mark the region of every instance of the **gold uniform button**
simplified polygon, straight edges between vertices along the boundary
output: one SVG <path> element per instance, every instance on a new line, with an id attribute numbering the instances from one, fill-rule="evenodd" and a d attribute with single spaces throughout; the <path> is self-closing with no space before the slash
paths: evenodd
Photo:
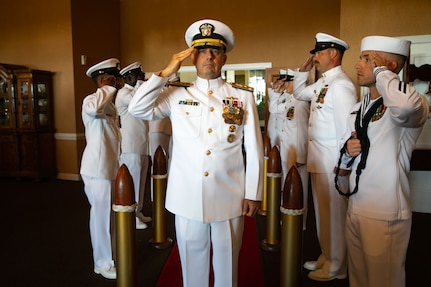
<path id="1" fill-rule="evenodd" d="M 189 115 L 189 112 L 185 112 L 186 115 Z"/>
<path id="2" fill-rule="evenodd" d="M 210 174 L 208 172 L 204 172 L 204 176 L 206 177 Z"/>
<path id="3" fill-rule="evenodd" d="M 208 94 L 211 95 L 213 94 L 213 91 L 212 90 L 208 90 Z"/>
<path id="4" fill-rule="evenodd" d="M 214 107 L 210 107 L 209 110 L 209 111 L 213 112 L 214 111 Z"/>
<path id="5" fill-rule="evenodd" d="M 213 132 L 212 128 L 208 128 L 208 133 L 212 133 Z"/>
<path id="6" fill-rule="evenodd" d="M 229 143 L 233 143 L 235 141 L 236 137 L 234 134 L 229 134 L 227 138 L 227 140 Z"/>
<path id="7" fill-rule="evenodd" d="M 310 137 L 309 141 L 311 142 L 312 140 Z"/>
<path id="8" fill-rule="evenodd" d="M 206 155 L 210 155 L 211 153 L 210 149 L 209 151 L 208 149 L 206 152 Z"/>

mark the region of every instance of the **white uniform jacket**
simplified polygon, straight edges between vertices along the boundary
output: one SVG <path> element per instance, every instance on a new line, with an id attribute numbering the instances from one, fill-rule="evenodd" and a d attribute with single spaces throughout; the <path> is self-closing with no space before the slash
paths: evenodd
<path id="1" fill-rule="evenodd" d="M 305 87 L 309 72 L 295 72 L 294 89 L 294 97 L 299 100 L 310 101 L 310 110 L 308 134 L 308 147 L 307 170 L 312 173 L 332 173 L 338 162 L 340 141 L 346 129 L 346 120 L 352 108 L 357 101 L 356 92 L 354 85 L 350 79 L 344 72 L 340 65 L 323 73 L 321 78 L 313 84 Z"/>
<path id="2" fill-rule="evenodd" d="M 351 213 L 378 220 L 394 220 L 407 219 L 411 217 L 410 191 L 408 179 L 408 174 L 410 170 L 410 159 L 417 139 L 428 116 L 428 105 L 425 98 L 416 92 L 414 88 L 400 81 L 396 74 L 388 70 L 377 73 L 377 89 L 383 99 L 383 103 L 386 109 L 383 115 L 380 119 L 371 120 L 368 127 L 367 134 L 370 141 L 370 147 L 365 169 L 363 169 L 359 179 L 358 192 L 350 197 L 348 209 Z M 348 120 L 348 129 L 342 142 L 344 143 L 355 129 L 354 125 L 357 111 L 368 100 L 368 94 L 361 102 L 354 106 L 353 111 Z M 356 170 L 361 157 L 360 154 L 353 162 L 350 178 L 350 187 L 352 191 L 355 186 Z M 344 154 L 342 158 L 342 168 L 347 169 L 346 164 L 351 158 Z"/>
<path id="3" fill-rule="evenodd" d="M 283 105 L 286 101 L 287 94 L 285 92 L 279 93 L 275 92 L 272 88 L 268 88 L 268 106 L 269 116 L 267 128 L 268 130 L 268 134 L 271 143 L 271 147 L 277 145 L 280 149 L 281 143 L 280 139 L 283 129 L 284 121 L 286 114 L 285 107 L 279 107 L 279 105 Z"/>
<path id="4" fill-rule="evenodd" d="M 269 101 L 269 111 L 275 115 L 278 115 L 281 125 L 279 133 L 280 135 L 280 154 L 286 154 L 285 162 L 287 159 L 288 167 L 289 168 L 297 163 L 305 164 L 307 159 L 308 137 L 308 123 L 310 108 L 309 102 L 297 100 L 290 94 L 283 92 L 278 100 L 275 97 Z"/>
<path id="5" fill-rule="evenodd" d="M 228 84 L 220 78 L 212 80 L 197 79 L 191 87 L 171 87 L 161 92 L 168 79 L 153 75 L 147 82 L 138 89 L 129 106 L 129 112 L 137 117 L 148 120 L 170 117 L 172 124 L 173 147 L 168 179 L 166 201 L 166 208 L 173 213 L 194 220 L 206 223 L 227 220 L 241 215 L 243 199 L 262 200 L 262 178 L 263 154 L 262 137 L 259 125 L 257 110 L 252 92 L 235 88 Z M 242 105 L 244 112 L 242 125 L 226 124 L 222 116 L 224 106 L 223 101 L 230 97 L 236 98 L 238 104 Z M 243 158 L 243 146 L 246 154 Z"/>
<path id="6" fill-rule="evenodd" d="M 136 90 L 143 82 L 139 80 L 135 88 L 126 83 L 118 92 L 115 102 L 120 118 L 121 127 L 120 128 L 122 138 L 121 147 L 122 153 L 130 153 L 142 155 L 149 155 L 149 122 L 132 116 L 128 111 L 128 106 Z"/>
<path id="7" fill-rule="evenodd" d="M 91 177 L 100 178 L 111 180 L 115 180 L 119 166 L 119 158 L 121 137 L 118 125 L 118 114 L 115 106 L 113 102 L 113 98 L 117 92 L 116 88 L 106 85 L 97 89 L 95 93 L 91 94 L 84 98 L 82 108 L 82 118 L 85 128 L 86 145 L 82 157 L 80 173 Z"/>

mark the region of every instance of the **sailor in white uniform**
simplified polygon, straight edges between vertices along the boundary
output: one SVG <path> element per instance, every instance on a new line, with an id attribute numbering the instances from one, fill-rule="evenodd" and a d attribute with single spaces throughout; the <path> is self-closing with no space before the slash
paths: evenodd
<path id="1" fill-rule="evenodd" d="M 97 87 L 95 93 L 89 95 L 84 98 L 82 106 L 82 118 L 85 129 L 86 146 L 83 152 L 80 171 L 84 184 L 84 190 L 90 205 L 90 218 L 89 222 L 91 242 L 93 250 L 94 272 L 110 279 L 116 279 L 116 271 L 113 259 L 110 224 L 113 226 L 113 214 L 111 210 L 111 201 L 114 190 L 114 185 L 119 166 L 120 144 L 121 139 L 119 127 L 118 114 L 114 103 L 117 92 L 117 77 L 120 77 L 120 64 L 117 59 L 111 58 L 94 65 L 87 70 L 86 75 L 92 78 Z M 112 230 L 112 240 L 116 236 Z"/>
<path id="2" fill-rule="evenodd" d="M 426 99 L 410 85 L 401 81 L 397 75 L 403 67 L 410 50 L 410 41 L 384 36 L 369 36 L 362 39 L 360 60 L 355 66 L 358 78 L 358 84 L 369 88 L 369 93 L 353 109 L 348 121 L 348 127 L 341 152 L 341 169 L 351 169 L 350 180 L 350 192 L 340 192 L 344 195 L 349 196 L 346 225 L 346 235 L 349 263 L 349 283 L 351 287 L 378 287 L 382 286 L 395 287 L 404 287 L 406 283 L 405 278 L 405 263 L 412 222 L 412 214 L 408 176 L 410 169 L 410 160 L 416 142 L 429 115 L 429 108 Z"/>
<path id="3" fill-rule="evenodd" d="M 121 70 L 120 73 L 124 80 L 125 84 L 118 92 L 115 102 L 116 107 L 120 116 L 120 129 L 122 138 L 121 143 L 120 165 L 125 164 L 130 172 L 134 184 L 135 200 L 137 204 L 136 213 L 136 229 L 147 229 L 147 223 L 151 221 L 151 217 L 145 216 L 142 212 L 143 207 L 147 175 L 149 163 L 149 126 L 148 122 L 132 116 L 128 111 L 128 106 L 134 94 L 139 86 L 144 82 L 145 74 L 142 70 L 142 65 L 138 62 L 134 62 Z"/>
<path id="4" fill-rule="evenodd" d="M 170 117 L 172 125 L 172 135 L 173 139 L 171 161 L 169 169 L 166 199 L 166 209 L 175 214 L 176 236 L 182 267 L 183 287 L 204 287 L 209 285 L 210 257 L 212 247 L 212 264 L 214 272 L 214 286 L 219 287 L 237 286 L 238 258 L 242 240 L 244 216 L 254 216 L 258 209 L 262 194 L 262 186 L 263 146 L 256 105 L 252 91 L 246 87 L 226 83 L 221 77 L 221 70 L 227 59 L 227 53 L 234 47 L 234 37 L 230 28 L 219 21 L 207 19 L 194 22 L 186 31 L 185 38 L 189 48 L 174 55 L 168 65 L 157 75 L 153 75 L 146 83 L 138 89 L 129 106 L 129 112 L 137 117 L 148 120 Z M 168 77 L 177 72 L 183 61 L 190 57 L 197 70 L 197 80 L 190 84 L 178 83 L 164 90 Z"/>
<path id="5" fill-rule="evenodd" d="M 293 96 L 294 71 L 290 69 L 280 71 L 280 78 L 282 87 L 275 86 L 272 93 L 269 93 L 269 109 L 270 113 L 277 121 L 276 130 L 279 143 L 277 144 L 279 148 L 283 174 L 283 184 L 285 184 L 287 175 L 291 167 L 295 166 L 300 174 L 302 184 L 304 208 L 303 213 L 303 229 L 306 230 L 308 193 L 308 182 L 309 178 L 306 166 L 308 141 L 308 124 L 310 105 L 308 101 L 304 101 L 296 100 Z M 281 93 L 274 92 L 283 89 Z M 280 85 L 280 83 L 275 82 L 275 85 Z"/>

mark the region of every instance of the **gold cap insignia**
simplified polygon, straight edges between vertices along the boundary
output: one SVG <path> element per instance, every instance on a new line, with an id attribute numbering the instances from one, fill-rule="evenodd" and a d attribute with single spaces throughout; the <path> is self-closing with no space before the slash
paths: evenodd
<path id="1" fill-rule="evenodd" d="M 206 24 L 202 24 L 199 29 L 200 29 L 201 33 L 202 38 L 203 37 L 207 37 L 211 36 L 213 29 L 214 31 L 214 26 L 208 23 L 204 23 Z"/>

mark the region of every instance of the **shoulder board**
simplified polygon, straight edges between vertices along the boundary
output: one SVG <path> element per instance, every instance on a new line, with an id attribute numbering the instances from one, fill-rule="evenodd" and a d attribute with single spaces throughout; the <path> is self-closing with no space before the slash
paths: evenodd
<path id="1" fill-rule="evenodd" d="M 248 91 L 253 92 L 254 92 L 254 88 L 252 87 L 246 86 L 241 84 L 235 83 L 231 82 L 233 83 L 229 83 L 232 87 Z"/>
<path id="2" fill-rule="evenodd" d="M 167 85 L 171 86 L 184 87 L 188 87 L 193 86 L 193 83 L 185 82 L 175 82 L 177 81 L 173 82 L 169 81 L 168 80 Z"/>

